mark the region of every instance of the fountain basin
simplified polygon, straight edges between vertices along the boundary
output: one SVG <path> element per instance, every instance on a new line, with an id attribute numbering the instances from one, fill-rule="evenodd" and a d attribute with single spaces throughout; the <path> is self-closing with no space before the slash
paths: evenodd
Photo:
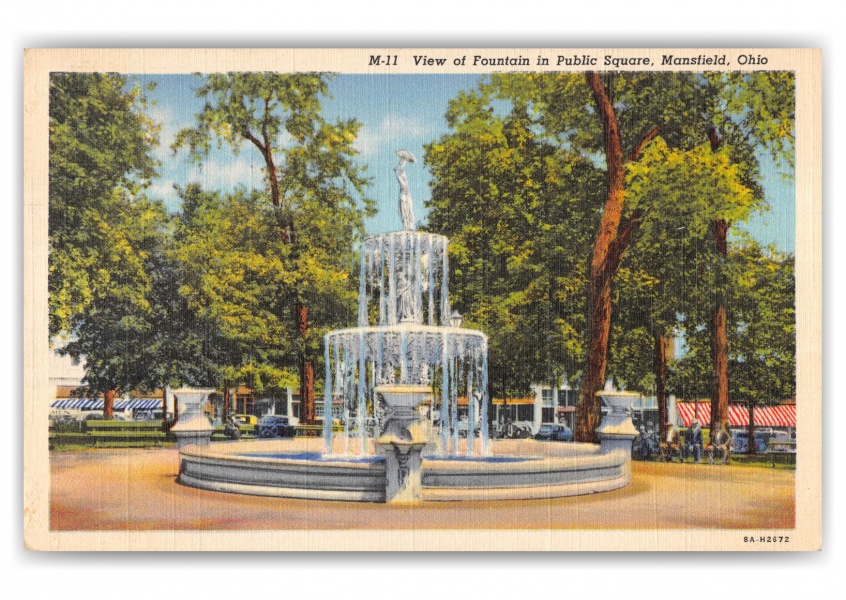
<path id="1" fill-rule="evenodd" d="M 589 494 L 621 488 L 630 483 L 630 456 L 623 450 L 602 453 L 597 445 L 588 444 L 539 442 L 534 440 L 499 440 L 492 443 L 495 456 L 422 456 L 422 501 L 472 501 L 540 499 Z M 386 502 L 386 463 L 382 457 L 366 456 L 339 457 L 322 454 L 322 439 L 303 439 L 225 442 L 206 446 L 190 446 L 182 449 L 179 482 L 185 485 L 215 491 L 290 498 L 374 502 Z"/>
<path id="2" fill-rule="evenodd" d="M 385 384 L 374 387 L 374 391 L 382 396 L 387 406 L 394 410 L 405 411 L 409 412 L 431 398 L 432 393 L 431 386 L 425 385 L 395 384 Z"/>

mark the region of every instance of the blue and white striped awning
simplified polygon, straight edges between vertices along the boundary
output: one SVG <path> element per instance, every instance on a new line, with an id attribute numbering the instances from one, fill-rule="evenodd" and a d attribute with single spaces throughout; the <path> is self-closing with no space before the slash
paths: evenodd
<path id="1" fill-rule="evenodd" d="M 104 401 L 100 399 L 69 398 L 53 402 L 51 406 L 53 408 L 69 409 L 86 410 L 91 410 L 102 409 Z"/>
<path id="2" fill-rule="evenodd" d="M 122 400 L 115 403 L 115 408 L 119 410 L 146 410 L 160 408 L 162 404 L 161 399 L 132 399 L 130 400 Z"/>
<path id="3" fill-rule="evenodd" d="M 103 410 L 104 406 L 104 399 L 69 398 L 54 401 L 51 405 L 52 408 L 65 409 L 88 410 Z M 128 400 L 122 399 L 114 402 L 114 409 L 119 411 L 128 410 L 147 410 L 161 407 L 161 399 L 132 399 Z"/>

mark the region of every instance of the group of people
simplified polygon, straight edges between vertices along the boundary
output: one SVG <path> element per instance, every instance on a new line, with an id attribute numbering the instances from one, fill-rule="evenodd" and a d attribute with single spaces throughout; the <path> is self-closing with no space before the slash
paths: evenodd
<path id="1" fill-rule="evenodd" d="M 733 438 L 726 425 L 722 424 L 717 432 L 711 436 L 710 443 L 705 448 L 701 425 L 698 419 L 694 419 L 690 428 L 685 431 L 683 440 L 681 435 L 670 422 L 666 422 L 666 434 L 660 444 L 663 460 L 669 462 L 676 458 L 682 462 L 688 458 L 692 457 L 695 463 L 700 463 L 704 454 L 712 465 L 715 461 L 722 465 L 730 461 L 733 444 Z"/>

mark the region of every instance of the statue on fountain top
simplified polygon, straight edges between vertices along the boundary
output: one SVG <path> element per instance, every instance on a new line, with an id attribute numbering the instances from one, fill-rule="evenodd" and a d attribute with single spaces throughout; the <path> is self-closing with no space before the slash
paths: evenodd
<path id="1" fill-rule="evenodd" d="M 396 153 L 400 157 L 400 161 L 395 170 L 400 187 L 400 211 L 404 230 L 415 231 L 414 217 L 411 194 L 409 188 L 405 172 L 403 168 L 406 162 L 412 163 L 416 163 L 416 159 L 412 153 L 406 150 L 401 150 Z"/>

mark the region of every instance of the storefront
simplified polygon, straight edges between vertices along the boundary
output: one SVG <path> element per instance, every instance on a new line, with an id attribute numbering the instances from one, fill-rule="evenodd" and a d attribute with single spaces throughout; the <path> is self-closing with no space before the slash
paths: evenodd
<path id="1" fill-rule="evenodd" d="M 796 404 L 780 404 L 768 406 L 755 406 L 754 411 L 754 427 L 781 429 L 789 431 L 794 431 L 796 427 Z M 678 402 L 679 425 L 683 427 L 690 427 L 693 420 L 696 417 L 704 428 L 709 427 L 711 414 L 710 400 L 700 402 Z M 747 406 L 738 404 L 730 404 L 728 408 L 728 419 L 730 428 L 747 428 L 749 423 L 749 411 Z"/>

